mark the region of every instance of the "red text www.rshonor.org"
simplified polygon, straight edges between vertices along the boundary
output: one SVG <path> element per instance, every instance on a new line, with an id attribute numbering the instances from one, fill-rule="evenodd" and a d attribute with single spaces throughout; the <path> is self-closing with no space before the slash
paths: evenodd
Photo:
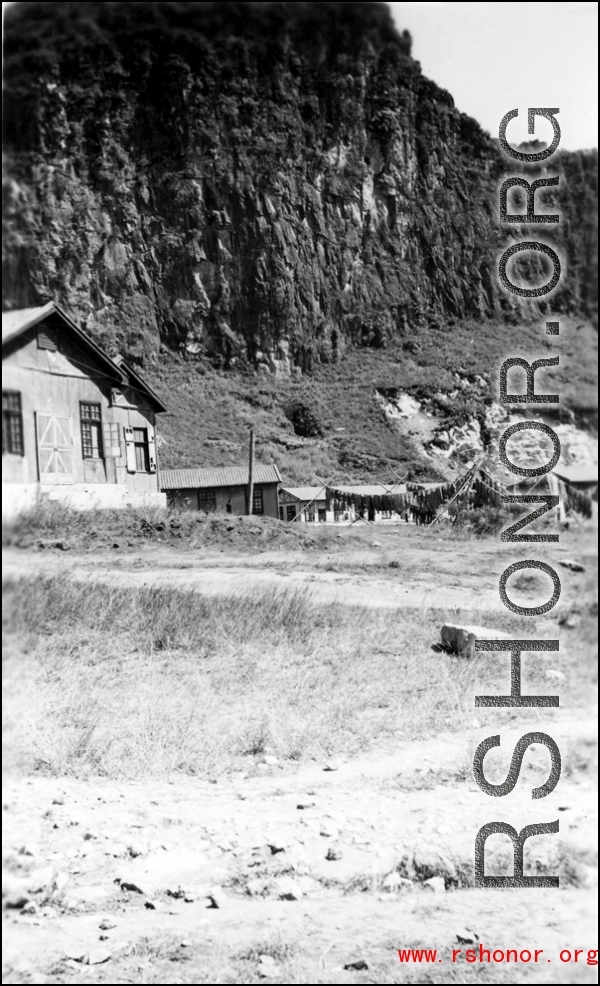
<path id="1" fill-rule="evenodd" d="M 564 964 L 573 963 L 585 964 L 592 966 L 598 965 L 598 950 L 570 949 L 562 949 L 558 955 L 551 958 L 546 955 L 543 949 L 505 949 L 487 949 L 482 944 L 475 948 L 459 949 L 453 949 L 446 961 L 457 962 L 497 964 L 515 963 L 519 964 L 542 963 L 558 961 Z M 400 963 L 438 963 L 446 960 L 434 949 L 397 949 Z"/>

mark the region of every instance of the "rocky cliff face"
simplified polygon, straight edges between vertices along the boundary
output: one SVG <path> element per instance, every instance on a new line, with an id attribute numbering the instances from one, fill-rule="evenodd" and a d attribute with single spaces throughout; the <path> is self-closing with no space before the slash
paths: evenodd
<path id="1" fill-rule="evenodd" d="M 317 362 L 335 361 L 349 345 L 383 346 L 391 337 L 407 337 L 445 319 L 504 315 L 509 321 L 545 312 L 546 304 L 521 306 L 496 284 L 499 249 L 524 233 L 498 224 L 497 182 L 514 169 L 476 122 L 456 110 L 450 95 L 425 78 L 410 54 L 410 37 L 396 33 L 386 6 L 378 3 L 84 3 L 18 3 L 6 19 L 7 145 L 9 164 L 5 203 L 5 307 L 20 307 L 54 298 L 73 312 L 106 345 L 117 344 L 132 357 L 152 363 L 162 346 L 189 354 L 206 354 L 223 367 L 258 365 L 275 372 L 308 371 Z M 561 154 L 561 185 L 541 201 L 562 211 L 558 240 L 569 273 L 552 299 L 552 312 L 589 312 L 594 259 L 595 157 L 589 154 Z M 539 267 L 522 268 L 522 277 L 539 277 Z M 542 239 L 552 242 L 557 230 L 545 226 Z M 557 155 L 546 170 L 534 174 L 557 174 Z"/>

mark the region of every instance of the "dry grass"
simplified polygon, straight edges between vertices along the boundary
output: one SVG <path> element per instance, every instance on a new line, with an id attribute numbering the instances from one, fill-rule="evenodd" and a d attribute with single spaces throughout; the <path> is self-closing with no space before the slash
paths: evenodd
<path id="1" fill-rule="evenodd" d="M 98 773 L 114 777 L 156 775 L 177 771 L 211 777 L 228 770 L 252 768 L 263 750 L 271 746 L 283 762 L 345 754 L 350 756 L 403 739 L 463 728 L 472 722 L 474 691 L 506 689 L 507 668 L 485 655 L 473 663 L 433 652 L 444 618 L 480 623 L 515 632 L 514 618 L 500 613 L 450 613 L 422 609 L 389 611 L 318 604 L 308 592 L 253 592 L 241 597 L 205 597 L 172 589 L 123 589 L 54 577 L 9 580 L 5 586 L 5 756 L 8 769 L 66 774 Z M 545 655 L 530 655 L 526 672 L 527 688 L 551 692 L 552 684 L 544 680 Z M 584 686 L 590 679 L 587 655 L 573 651 L 560 656 L 581 669 Z"/>

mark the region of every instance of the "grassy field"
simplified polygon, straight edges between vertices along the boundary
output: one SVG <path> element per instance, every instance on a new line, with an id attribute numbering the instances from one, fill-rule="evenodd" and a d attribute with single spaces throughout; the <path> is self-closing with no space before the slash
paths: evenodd
<path id="1" fill-rule="evenodd" d="M 486 947 L 543 947 L 554 963 L 544 982 L 592 983 L 594 967 L 560 967 L 556 949 L 593 944 L 595 745 L 590 712 L 597 684 L 594 559 L 586 533 L 566 532 L 557 557 L 580 557 L 585 571 L 564 575 L 564 597 L 551 613 L 524 632 L 560 641 L 560 653 L 523 655 L 524 693 L 560 695 L 561 709 L 474 709 L 474 694 L 506 693 L 509 683 L 508 655 L 483 654 L 472 660 L 445 653 L 438 645 L 442 622 L 473 623 L 523 637 L 523 619 L 500 607 L 475 609 L 476 590 L 498 563 L 498 542 L 435 529 L 293 531 L 275 521 L 148 512 L 75 516 L 53 506 L 9 528 L 4 587 L 4 981 L 12 983 L 261 983 L 531 982 L 531 968 L 449 962 L 463 928 L 474 929 Z M 560 874 L 561 892 L 538 890 L 534 912 L 528 897 L 473 888 L 473 842 L 476 831 L 492 817 L 510 821 L 556 817 L 560 813 L 560 838 L 532 839 L 526 854 L 527 872 Z M 523 730 L 549 729 L 561 746 L 561 785 L 540 808 L 529 792 L 548 777 L 548 750 L 530 746 L 513 799 L 491 806 L 472 778 L 473 751 L 484 736 L 502 733 L 502 746 L 486 757 L 486 779 L 503 782 L 514 745 Z M 488 847 L 487 872 L 511 873 L 513 849 L 501 836 Z M 396 948 L 439 948 L 443 965 L 399 964 Z M 440 606 L 437 584 L 457 585 L 463 608 Z M 540 589 L 536 579 L 523 572 L 514 591 L 530 601 Z M 552 545 L 539 545 L 535 556 L 551 559 Z M 325 604 L 327 590 L 338 585 L 341 596 Z M 311 579 L 291 590 L 293 574 Z M 377 606 L 387 592 L 394 605 Z M 269 583 L 252 582 L 258 571 Z"/>
<path id="2" fill-rule="evenodd" d="M 489 626 L 520 636 L 519 618 L 501 612 L 443 611 L 434 608 L 381 611 L 366 607 L 322 606 L 306 591 L 250 591 L 246 595 L 207 597 L 174 589 L 125 589 L 107 585 L 90 585 L 59 575 L 7 580 L 5 587 L 5 766 L 16 770 L 140 777 L 177 771 L 206 777 L 255 767 L 257 756 L 269 749 L 282 761 L 295 762 L 340 755 L 351 756 L 388 746 L 400 737 L 425 737 L 471 725 L 474 687 L 500 691 L 506 684 L 506 669 L 484 656 L 472 663 L 431 650 L 445 619 Z M 586 612 L 584 624 L 563 654 L 553 657 L 553 667 L 570 666 L 574 692 L 583 697 L 593 678 L 589 648 L 593 640 L 592 616 Z M 542 654 L 527 657 L 527 688 L 544 693 L 553 688 L 544 676 L 548 662 Z"/>
<path id="3" fill-rule="evenodd" d="M 532 360 L 559 353 L 560 366 L 544 371 L 544 385 L 561 395 L 561 421 L 574 420 L 589 427 L 597 420 L 596 374 L 592 356 L 597 350 L 597 333 L 591 324 L 570 317 L 561 321 L 561 337 L 546 337 L 538 322 L 512 324 L 499 320 L 491 325 L 465 321 L 411 329 L 410 339 L 392 341 L 383 349 L 349 347 L 337 364 L 320 364 L 310 376 L 288 378 L 217 370 L 206 360 L 163 354 L 160 367 L 145 372 L 168 402 L 169 412 L 161 416 L 159 457 L 162 468 L 236 465 L 245 460 L 249 427 L 255 429 L 257 458 L 263 463 L 276 462 L 286 483 L 298 485 L 322 481 L 359 482 L 438 479 L 435 462 L 423 455 L 423 436 L 411 434 L 410 421 L 402 428 L 386 419 L 376 394 L 403 391 L 423 402 L 434 428 L 444 429 L 474 417 L 483 421 L 486 404 L 498 398 L 498 370 L 508 353 Z M 457 378 L 469 386 L 457 392 Z M 472 384 L 478 376 L 486 385 L 480 388 Z"/>

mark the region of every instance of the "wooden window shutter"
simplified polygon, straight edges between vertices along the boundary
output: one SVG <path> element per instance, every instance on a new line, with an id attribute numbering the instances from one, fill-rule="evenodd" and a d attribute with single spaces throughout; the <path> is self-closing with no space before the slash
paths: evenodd
<path id="1" fill-rule="evenodd" d="M 148 449 L 149 471 L 151 473 L 156 473 L 157 469 L 155 434 L 153 428 L 148 428 Z"/>
<path id="2" fill-rule="evenodd" d="M 103 422 L 103 436 L 104 456 L 119 458 L 121 455 L 121 451 L 119 435 L 119 427 L 118 423 L 113 423 Z"/>
<path id="3" fill-rule="evenodd" d="M 136 473 L 136 453 L 134 439 L 134 432 L 132 427 L 125 426 L 124 429 L 126 452 L 126 462 L 127 472 Z"/>

